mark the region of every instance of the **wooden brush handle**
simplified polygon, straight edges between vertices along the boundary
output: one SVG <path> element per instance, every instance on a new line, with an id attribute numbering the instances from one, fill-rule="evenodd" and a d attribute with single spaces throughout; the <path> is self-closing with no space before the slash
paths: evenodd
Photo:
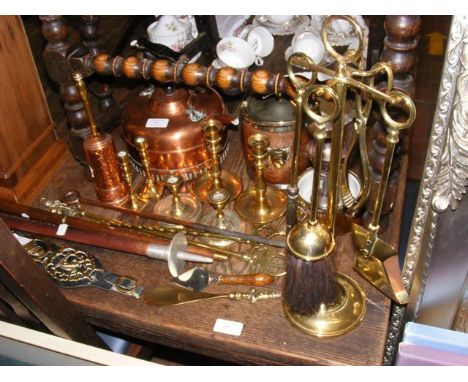
<path id="1" fill-rule="evenodd" d="M 222 90 L 230 90 L 249 91 L 259 94 L 286 94 L 293 98 L 296 93 L 295 88 L 289 79 L 281 73 L 271 73 L 263 68 L 251 72 L 246 69 L 238 70 L 228 67 L 217 69 L 211 66 L 206 67 L 196 63 L 188 63 L 181 61 L 174 63 L 168 60 L 160 59 L 155 60 L 145 59 L 140 59 L 134 56 L 124 58 L 120 56 L 111 57 L 110 55 L 102 53 L 97 55 L 88 65 L 88 71 L 93 69 L 98 73 L 104 75 L 113 75 L 117 77 L 123 76 L 134 79 L 141 78 L 147 80 L 152 78 L 159 82 L 166 83 L 183 83 L 190 86 L 201 86 L 209 88 L 216 86 Z"/>
<path id="2" fill-rule="evenodd" d="M 227 285 L 225 284 L 234 285 L 245 285 L 260 286 L 264 286 L 273 283 L 275 277 L 267 274 L 255 273 L 254 274 L 236 275 L 222 275 L 218 276 L 217 281 L 218 284 Z"/>

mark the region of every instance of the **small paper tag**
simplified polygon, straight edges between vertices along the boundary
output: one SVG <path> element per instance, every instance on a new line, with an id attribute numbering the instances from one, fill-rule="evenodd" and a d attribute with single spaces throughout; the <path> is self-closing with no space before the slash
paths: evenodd
<path id="1" fill-rule="evenodd" d="M 243 323 L 239 322 L 221 319 L 217 319 L 213 329 L 213 331 L 220 333 L 227 334 L 235 336 L 240 336 L 243 329 Z"/>
<path id="2" fill-rule="evenodd" d="M 63 223 L 59 225 L 56 234 L 58 236 L 63 236 L 65 235 L 68 228 L 68 225 Z"/>
<path id="3" fill-rule="evenodd" d="M 15 233 L 13 233 L 14 236 L 21 245 L 23 246 L 27 244 L 33 240 L 19 235 Z"/>
<path id="4" fill-rule="evenodd" d="M 146 123 L 145 127 L 148 128 L 165 128 L 168 126 L 169 120 L 170 119 L 164 118 L 149 118 Z"/>

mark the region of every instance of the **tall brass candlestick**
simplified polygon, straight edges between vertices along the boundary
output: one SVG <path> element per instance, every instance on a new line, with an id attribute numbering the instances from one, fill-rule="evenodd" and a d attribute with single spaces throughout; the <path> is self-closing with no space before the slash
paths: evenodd
<path id="1" fill-rule="evenodd" d="M 137 137 L 135 140 L 135 144 L 139 153 L 142 166 L 144 171 L 145 177 L 145 182 L 143 188 L 139 194 L 139 198 L 146 202 L 152 199 L 159 200 L 161 196 L 164 188 L 160 185 L 156 184 L 156 182 L 150 168 L 150 164 L 148 156 L 148 144 L 147 140 L 143 137 Z"/>
<path id="2" fill-rule="evenodd" d="M 253 164 L 255 168 L 255 185 L 240 194 L 236 201 L 236 209 L 240 216 L 246 220 L 258 224 L 262 224 L 274 221 L 283 215 L 286 210 L 286 197 L 282 191 L 271 187 L 266 184 L 264 177 L 264 172 L 269 154 L 268 151 L 269 142 L 266 136 L 259 134 L 249 136 L 248 143 L 254 160 Z"/>
<path id="3" fill-rule="evenodd" d="M 135 211 L 139 211 L 147 203 L 141 199 L 136 193 L 133 188 L 133 183 L 132 178 L 131 167 L 128 153 L 124 151 L 119 151 L 118 156 L 123 177 L 127 187 L 129 194 L 129 200 L 130 208 Z"/>
<path id="4" fill-rule="evenodd" d="M 210 166 L 206 173 L 205 173 L 195 180 L 192 187 L 195 194 L 200 201 L 204 203 L 211 203 L 209 195 L 213 192 L 223 189 L 228 194 L 228 201 L 235 199 L 242 190 L 242 183 L 239 177 L 227 170 L 221 169 L 219 157 L 221 150 L 221 137 L 220 133 L 223 128 L 222 122 L 214 118 L 209 118 L 202 122 L 201 128 L 204 134 L 206 150 L 210 158 Z"/>

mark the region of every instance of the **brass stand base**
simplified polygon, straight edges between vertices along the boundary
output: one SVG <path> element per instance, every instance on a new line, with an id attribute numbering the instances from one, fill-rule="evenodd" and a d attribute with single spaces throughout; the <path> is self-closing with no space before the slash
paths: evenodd
<path id="1" fill-rule="evenodd" d="M 154 213 L 158 215 L 168 216 L 177 219 L 189 221 L 193 222 L 197 222 L 201 214 L 201 206 L 197 199 L 193 196 L 186 194 L 182 193 L 178 195 L 180 200 L 178 206 L 174 206 L 173 195 L 167 196 L 160 200 L 155 206 Z"/>
<path id="2" fill-rule="evenodd" d="M 235 206 L 238 213 L 243 219 L 255 223 L 262 224 L 271 222 L 279 218 L 286 212 L 287 202 L 287 197 L 282 191 L 268 187 L 267 186 L 263 203 L 260 202 L 257 189 L 251 188 L 240 194 L 236 201 Z"/>
<path id="3" fill-rule="evenodd" d="M 212 211 L 205 215 L 201 218 L 200 223 L 222 229 L 233 231 L 240 231 L 241 223 L 238 215 L 234 211 L 226 210 L 223 213 L 223 218 L 219 219 L 217 216 L 217 211 Z M 224 239 L 212 237 L 204 236 L 199 238 L 201 240 L 215 246 L 220 247 L 225 247 L 235 242 L 235 240 Z"/>
<path id="4" fill-rule="evenodd" d="M 335 273 L 335 280 L 342 289 L 341 299 L 336 305 L 329 307 L 322 306 L 321 310 L 313 316 L 304 316 L 290 312 L 289 309 L 283 301 L 283 306 L 285 315 L 292 325 L 302 330 L 308 334 L 319 337 L 330 338 L 346 334 L 358 326 L 363 319 L 366 311 L 365 296 L 364 292 L 360 286 L 351 278 L 341 273 Z"/>
<path id="5" fill-rule="evenodd" d="M 192 186 L 192 190 L 195 194 L 200 202 L 210 204 L 209 193 L 215 188 L 214 183 L 214 178 L 211 173 L 207 172 L 202 175 L 194 181 Z M 233 173 L 227 170 L 222 170 L 220 178 L 222 183 L 221 187 L 227 190 L 229 194 L 229 201 L 233 200 L 239 195 L 242 190 L 242 183 L 240 179 Z"/>

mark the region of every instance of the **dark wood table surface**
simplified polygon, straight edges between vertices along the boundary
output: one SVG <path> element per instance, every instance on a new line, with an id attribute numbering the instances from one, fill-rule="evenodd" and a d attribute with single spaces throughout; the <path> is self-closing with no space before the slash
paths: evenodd
<path id="1" fill-rule="evenodd" d="M 312 337 L 292 327 L 283 314 L 281 299 L 262 301 L 253 304 L 222 299 L 203 301 L 183 305 L 160 307 L 147 305 L 143 301 L 117 293 L 91 288 L 61 289 L 68 299 L 82 309 L 92 324 L 133 337 L 160 344 L 201 354 L 239 364 L 286 365 L 378 365 L 382 362 L 390 310 L 390 300 L 366 282 L 352 269 L 355 259 L 355 253 L 351 233 L 347 232 L 337 237 L 337 249 L 334 255 L 338 270 L 352 276 L 363 288 L 367 297 L 367 309 L 363 322 L 352 332 L 334 339 L 323 339 Z M 156 286 L 167 285 L 170 275 L 165 262 L 129 254 L 77 245 L 89 249 L 102 263 L 107 270 L 135 278 L 147 290 Z M 78 190 L 82 196 L 95 199 L 93 184 L 84 179 L 82 167 L 68 155 L 61 169 L 40 196 L 52 199 L 61 198 L 67 191 Z M 399 234 L 408 158 L 404 154 L 400 171 L 400 185 L 396 202 L 387 227 L 381 236 L 398 249 Z M 249 182 L 240 145 L 239 131 L 231 131 L 229 153 L 224 166 L 242 177 L 245 189 Z M 213 327 L 217 319 L 223 319 L 242 322 L 245 326 L 239 337 L 214 332 Z M 236 260 L 227 264 L 217 263 L 207 267 L 218 272 L 240 271 L 241 264 Z M 210 286 L 204 291 L 220 293 L 236 290 L 248 291 L 249 287 Z M 257 289 L 262 290 L 268 289 L 281 290 L 282 278 L 271 286 Z M 114 135 L 117 147 L 123 147 L 117 130 Z"/>

